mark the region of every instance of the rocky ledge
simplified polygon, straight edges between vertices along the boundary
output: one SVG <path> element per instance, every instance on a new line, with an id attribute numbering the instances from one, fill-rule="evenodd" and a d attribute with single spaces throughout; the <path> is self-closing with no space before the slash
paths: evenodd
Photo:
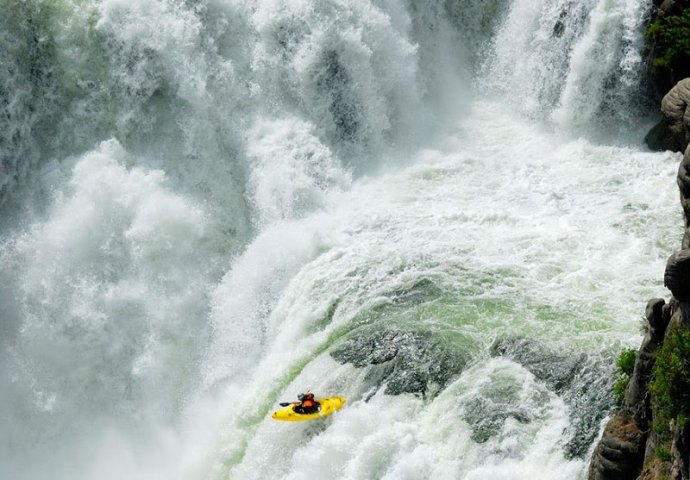
<path id="1" fill-rule="evenodd" d="M 649 301 L 646 310 L 646 334 L 636 359 L 634 369 L 624 397 L 623 404 L 606 425 L 601 439 L 594 452 L 590 466 L 589 480 L 614 480 L 637 479 L 647 456 L 647 446 L 651 422 L 651 406 L 649 401 L 648 386 L 653 373 L 655 354 L 662 342 L 672 309 L 671 304 L 667 305 L 663 299 L 654 299 Z"/>

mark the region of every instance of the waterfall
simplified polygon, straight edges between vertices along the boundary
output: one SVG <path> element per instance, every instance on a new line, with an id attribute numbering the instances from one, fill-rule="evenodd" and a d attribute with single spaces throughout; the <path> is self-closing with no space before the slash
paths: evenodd
<path id="1" fill-rule="evenodd" d="M 334 478 L 581 479 L 600 424 L 613 406 L 611 388 L 614 357 L 622 348 L 639 343 L 638 323 L 647 298 L 666 295 L 659 273 L 683 226 L 675 206 L 675 154 L 647 152 L 635 136 L 649 118 L 642 52 L 649 3 L 636 0 L 436 0 L 423 3 L 399 0 L 58 0 L 0 0 L 0 178 L 0 477 L 18 479 L 120 479 Z M 269 411 L 305 390 L 348 397 L 346 408 L 324 421 L 288 425 L 272 421 Z"/>

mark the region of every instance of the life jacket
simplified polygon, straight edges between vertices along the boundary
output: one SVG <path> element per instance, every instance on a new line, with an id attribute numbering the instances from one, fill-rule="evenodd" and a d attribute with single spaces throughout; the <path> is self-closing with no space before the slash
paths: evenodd
<path id="1" fill-rule="evenodd" d="M 309 399 L 305 399 L 302 403 L 301 406 L 307 408 L 312 408 L 315 406 L 315 402 L 313 400 Z"/>

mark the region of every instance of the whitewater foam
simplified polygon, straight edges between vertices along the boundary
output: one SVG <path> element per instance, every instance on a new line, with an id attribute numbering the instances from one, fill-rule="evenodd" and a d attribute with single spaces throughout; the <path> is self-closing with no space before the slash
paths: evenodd
<path id="1" fill-rule="evenodd" d="M 0 202 L 14 220 L 2 226 L 0 278 L 3 315 L 0 372 L 0 476 L 11 478 L 302 478 L 315 475 L 345 478 L 582 478 L 586 459 L 566 451 L 576 419 L 568 397 L 508 358 L 493 358 L 494 341 L 522 337 L 602 366 L 622 347 L 639 343 L 637 324 L 646 298 L 665 295 L 659 272 L 683 231 L 675 190 L 676 154 L 642 152 L 636 142 L 611 147 L 602 125 L 637 126 L 638 106 L 628 101 L 639 94 L 645 2 L 630 0 L 476 2 L 316 1 L 193 2 L 169 0 L 79 2 L 32 0 L 7 18 L 27 19 L 3 37 L 1 106 L 17 135 L 0 179 Z M 369 331 L 405 331 L 419 343 L 430 337 L 462 355 L 461 369 L 442 386 L 400 361 L 356 366 L 330 357 L 335 346 Z M 287 426 L 271 421 L 269 410 L 309 388 L 320 394 L 344 394 L 348 406 L 326 422 Z M 391 368 L 416 377 L 417 394 L 386 395 Z M 38 42 L 14 58 L 24 34 Z"/>

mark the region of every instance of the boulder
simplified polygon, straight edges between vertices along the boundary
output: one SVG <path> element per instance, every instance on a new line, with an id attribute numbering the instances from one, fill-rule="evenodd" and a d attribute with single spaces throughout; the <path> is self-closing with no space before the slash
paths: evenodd
<path id="1" fill-rule="evenodd" d="M 576 458 L 585 456 L 599 432 L 601 421 L 612 408 L 613 402 L 610 394 L 613 382 L 612 361 L 594 356 L 590 357 L 581 352 L 562 347 L 557 350 L 552 349 L 541 343 L 529 338 L 507 338 L 497 340 L 491 348 L 491 355 L 507 358 L 521 365 L 552 390 L 559 395 L 568 407 L 571 427 L 567 432 L 570 437 L 564 446 L 566 458 Z"/>
<path id="2" fill-rule="evenodd" d="M 645 138 L 647 145 L 653 150 L 669 150 L 681 152 L 685 151 L 690 141 L 690 110 L 688 106 L 690 102 L 690 77 L 678 82 L 663 98 L 661 104 L 661 110 L 663 117 L 659 123 L 651 129 Z"/>
<path id="3" fill-rule="evenodd" d="M 417 393 L 425 396 L 442 390 L 452 378 L 463 370 L 469 359 L 469 353 L 464 347 L 464 342 L 447 342 L 428 332 L 418 331 L 416 332 L 390 329 L 373 331 L 366 329 L 351 334 L 349 338 L 332 350 L 331 355 L 338 362 L 351 364 L 358 368 L 369 368 L 368 380 L 386 386 L 385 393 L 393 395 L 405 393 Z"/>
<path id="4" fill-rule="evenodd" d="M 664 277 L 664 284 L 672 293 L 677 300 L 682 303 L 690 301 L 690 249 L 683 249 L 671 255 L 667 262 Z"/>

